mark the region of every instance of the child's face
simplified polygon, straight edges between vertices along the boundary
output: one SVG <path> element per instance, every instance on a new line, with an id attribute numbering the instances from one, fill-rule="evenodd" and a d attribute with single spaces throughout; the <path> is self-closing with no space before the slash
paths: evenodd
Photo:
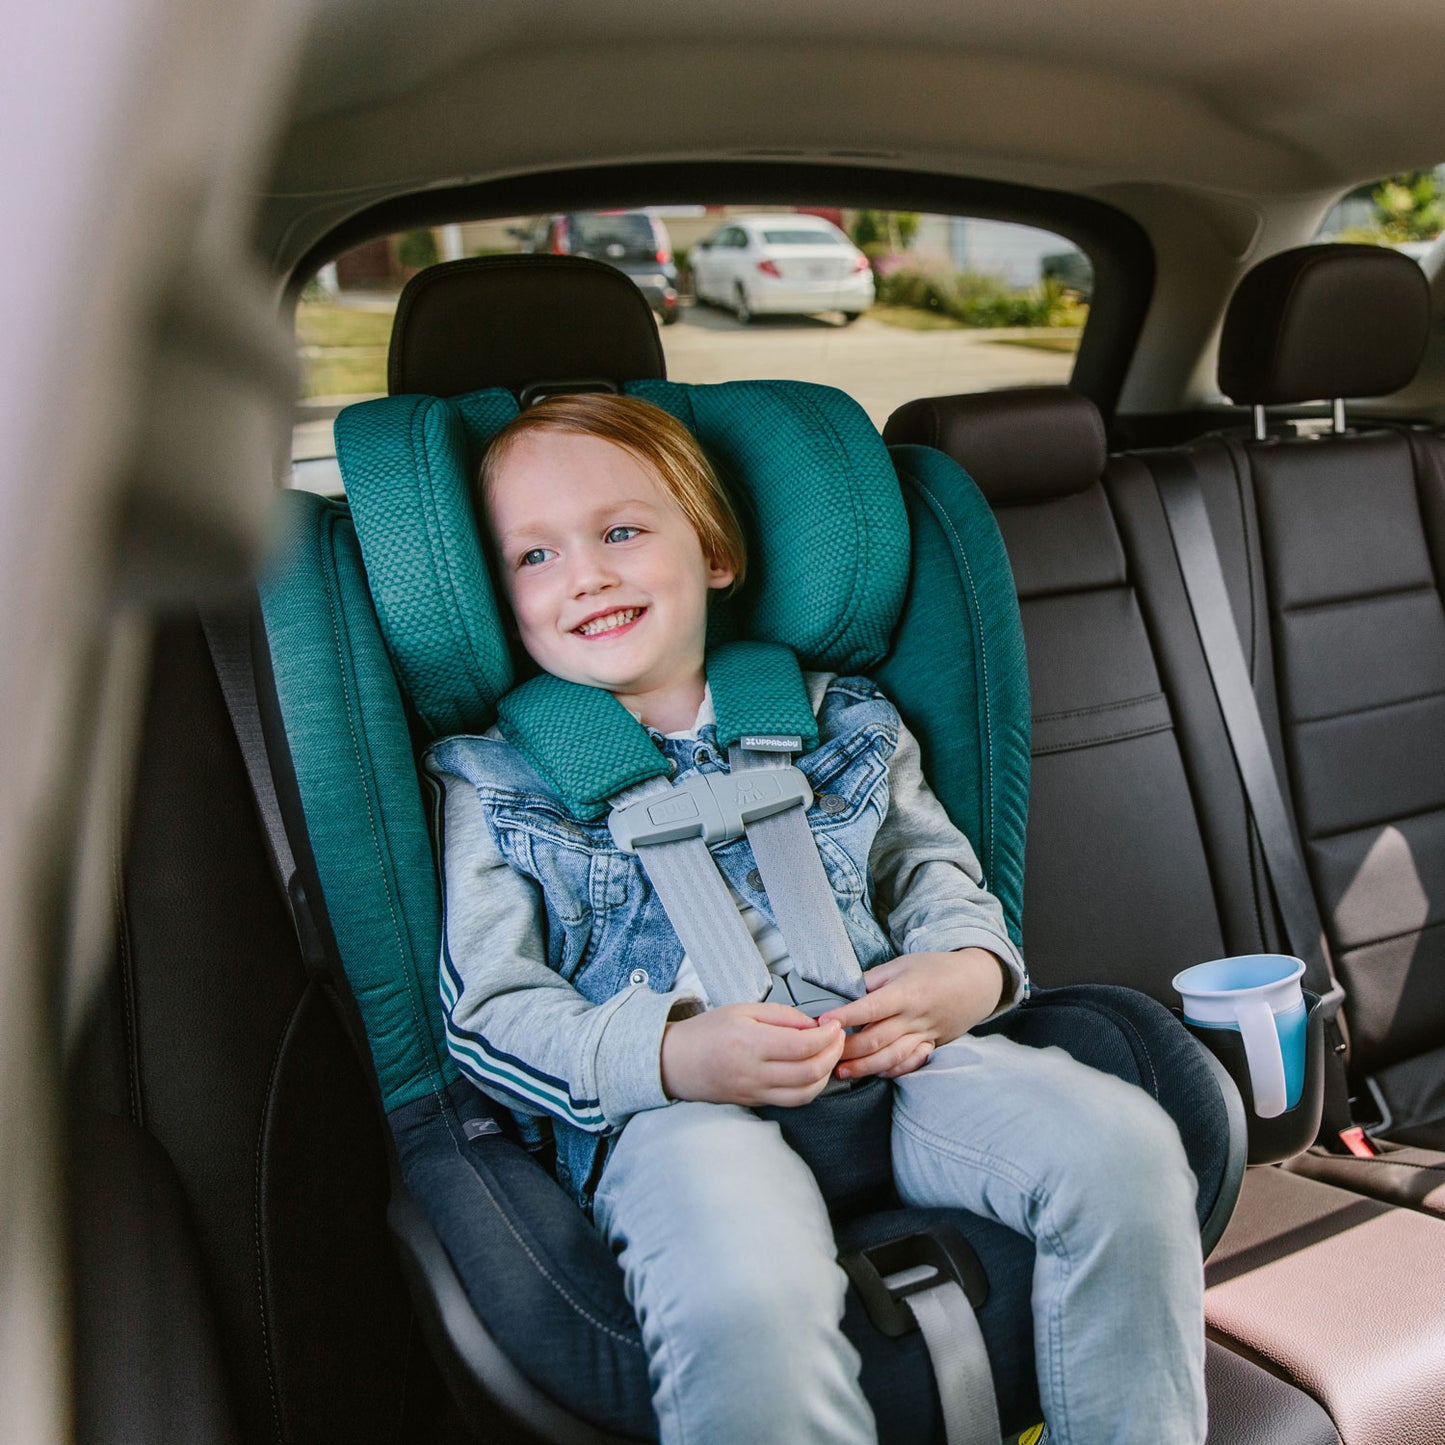
<path id="1" fill-rule="evenodd" d="M 526 434 L 514 444 L 490 479 L 485 506 L 504 584 L 526 651 L 543 670 L 565 679 L 606 689 L 654 725 L 670 730 L 690 724 L 701 694 L 708 591 L 730 585 L 733 572 L 706 559 L 690 522 L 653 470 L 624 449 L 591 436 L 559 431 Z"/>

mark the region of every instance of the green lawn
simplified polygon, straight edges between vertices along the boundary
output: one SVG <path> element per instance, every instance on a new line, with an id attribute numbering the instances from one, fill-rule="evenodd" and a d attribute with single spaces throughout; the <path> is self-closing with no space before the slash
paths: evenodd
<path id="1" fill-rule="evenodd" d="M 356 309 L 323 303 L 301 303 L 296 312 L 296 339 L 302 374 L 302 398 L 384 393 L 386 389 L 386 363 L 393 318 L 390 311 Z"/>
<path id="2" fill-rule="evenodd" d="M 947 315 L 914 307 L 875 304 L 865 314 L 871 319 L 896 327 L 917 331 L 930 331 L 966 329 L 963 323 Z"/>
<path id="3" fill-rule="evenodd" d="M 1077 352 L 1082 328 L 1061 328 L 1051 334 L 1018 335 L 1001 328 L 998 334 L 991 334 L 992 328 L 976 328 L 947 315 L 915 307 L 875 304 L 866 314 L 872 319 L 891 326 L 922 332 L 946 330 L 979 330 L 982 338 L 994 342 L 1059 353 Z"/>

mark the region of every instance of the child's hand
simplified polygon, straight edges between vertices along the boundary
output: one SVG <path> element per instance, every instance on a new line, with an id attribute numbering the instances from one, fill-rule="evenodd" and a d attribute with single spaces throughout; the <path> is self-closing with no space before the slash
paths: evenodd
<path id="1" fill-rule="evenodd" d="M 858 1030 L 847 1038 L 837 1072 L 840 1079 L 876 1075 L 895 1079 L 922 1066 L 935 1048 L 962 1035 L 993 1012 L 1001 999 L 1005 974 L 999 958 L 982 948 L 968 948 L 952 952 L 930 952 L 903 955 L 865 972 L 866 996 L 820 1015 L 819 1024 L 831 1021 Z"/>
<path id="2" fill-rule="evenodd" d="M 753 1105 L 799 1106 L 810 1101 L 826 1086 L 841 1055 L 845 1037 L 842 1027 L 835 1023 L 821 1024 L 794 1008 L 778 1004 L 758 1003 L 727 1005 L 667 1024 L 662 1039 L 661 1070 L 664 1091 L 672 1099 Z"/>

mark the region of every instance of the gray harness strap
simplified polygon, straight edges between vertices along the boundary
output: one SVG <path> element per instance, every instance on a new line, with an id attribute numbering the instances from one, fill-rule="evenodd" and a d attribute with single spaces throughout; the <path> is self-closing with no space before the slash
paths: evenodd
<path id="1" fill-rule="evenodd" d="M 637 855 L 713 1004 L 771 999 L 794 1004 L 815 1015 L 842 999 L 858 998 L 864 991 L 863 976 L 805 815 L 813 796 L 804 776 L 790 764 L 790 751 L 732 747 L 729 773 L 697 775 L 680 787 L 656 777 L 615 796 L 609 825 L 617 845 Z M 793 966 L 782 991 L 767 970 L 707 847 L 709 843 L 728 841 L 746 834 Z"/>
<path id="2" fill-rule="evenodd" d="M 772 980 L 701 831 L 656 842 L 629 836 L 630 850 L 636 852 L 683 947 L 713 1004 L 760 1001 L 767 993 Z M 632 817 L 660 811 L 656 804 L 673 798 L 676 791 L 668 780 L 655 777 L 613 798 L 613 830 L 616 837 L 623 814 L 632 809 Z M 666 817 L 655 824 L 659 831 L 667 831 Z"/>
<path id="3" fill-rule="evenodd" d="M 785 939 L 795 971 L 803 980 L 829 993 L 850 999 L 860 997 L 865 991 L 862 974 L 803 807 L 793 807 L 748 823 L 746 834 L 779 929 Z M 734 776 L 754 770 L 790 768 L 788 753 L 747 748 L 745 744 L 730 748 L 730 765 Z"/>
<path id="4" fill-rule="evenodd" d="M 973 1307 L 960 1285 L 949 1279 L 929 1289 L 908 1296 L 906 1301 L 916 1320 L 928 1350 L 939 1395 L 947 1445 L 999 1445 L 1001 1433 L 992 1374 L 984 1339 Z"/>

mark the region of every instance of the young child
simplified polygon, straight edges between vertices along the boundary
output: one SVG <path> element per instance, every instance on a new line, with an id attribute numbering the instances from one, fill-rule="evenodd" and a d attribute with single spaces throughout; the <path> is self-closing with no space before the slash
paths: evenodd
<path id="1" fill-rule="evenodd" d="M 965 1207 L 1032 1238 L 1037 1254 L 1033 1299 L 1039 1388 L 1058 1445 L 1194 1442 L 1204 1439 L 1202 1276 L 1193 1179 L 1174 1124 L 1143 1090 L 1049 1050 L 969 1031 L 1026 995 L 1025 972 L 972 850 L 923 781 L 917 743 L 871 681 L 808 674 L 820 747 L 800 764 L 833 800 L 825 861 L 868 992 L 816 1019 L 765 1001 L 711 1007 L 636 858 L 617 849 L 605 826 L 573 819 L 546 783 L 498 732 L 437 743 L 426 764 L 444 787 L 445 934 L 442 987 L 452 1054 L 477 1085 L 509 1106 L 534 1139 L 544 1118 L 556 1139 L 558 1176 L 592 1214 L 620 1260 L 647 1351 L 663 1442 L 871 1443 L 876 1425 L 858 1383 L 859 1358 L 840 1329 L 846 1283 L 813 1175 L 752 1106 L 806 1104 L 837 1076 L 893 1078 L 895 1186 L 909 1205 Z M 492 442 L 481 471 L 480 506 L 492 555 L 522 646 L 540 669 L 611 692 L 649 731 L 679 777 L 729 766 L 718 746 L 703 661 L 709 599 L 743 582 L 744 539 L 726 495 L 689 432 L 664 412 L 636 399 L 592 394 L 551 398 L 523 413 Z M 771 924 L 745 839 L 714 853 L 770 970 L 786 963 L 786 942 Z"/>

